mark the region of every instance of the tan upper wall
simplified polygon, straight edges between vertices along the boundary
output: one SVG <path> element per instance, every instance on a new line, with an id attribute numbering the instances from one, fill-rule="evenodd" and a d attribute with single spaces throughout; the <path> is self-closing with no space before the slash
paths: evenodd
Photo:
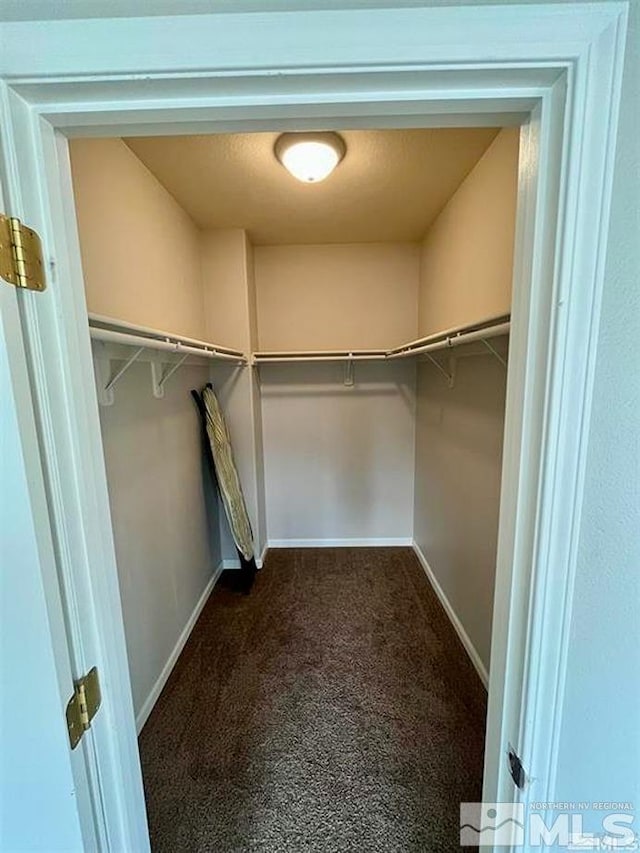
<path id="1" fill-rule="evenodd" d="M 199 232 L 190 218 L 121 140 L 73 140 L 70 146 L 87 300 L 89 311 L 214 341 L 224 346 L 267 349 L 387 348 L 418 336 L 509 311 L 517 174 L 518 130 L 506 128 L 498 136 L 440 214 L 420 247 L 410 242 L 252 247 L 242 229 Z M 254 273 L 257 309 L 254 314 Z"/>
<path id="2" fill-rule="evenodd" d="M 419 336 L 425 336 L 454 326 L 473 323 L 485 318 L 510 312 L 517 184 L 519 128 L 507 128 L 502 130 L 444 208 L 427 233 L 422 244 L 419 298 Z"/>
<path id="3" fill-rule="evenodd" d="M 89 311 L 193 337 L 203 338 L 206 333 L 204 318 L 199 253 L 199 232 L 189 217 L 124 143 L 117 139 L 78 139 L 70 142 L 71 161 L 87 301 Z"/>
<path id="4" fill-rule="evenodd" d="M 415 337 L 417 332 L 417 297 L 419 270 L 419 246 L 408 243 L 386 244 L 354 244 L 254 247 L 258 319 L 258 337 L 260 350 L 359 349 L 392 347 Z"/>
<path id="5" fill-rule="evenodd" d="M 252 346 L 255 335 L 254 309 L 251 303 L 253 296 L 253 271 L 252 248 L 245 231 L 240 229 L 206 230 L 200 234 L 200 247 L 207 335 L 209 339 L 220 345 L 248 351 Z"/>

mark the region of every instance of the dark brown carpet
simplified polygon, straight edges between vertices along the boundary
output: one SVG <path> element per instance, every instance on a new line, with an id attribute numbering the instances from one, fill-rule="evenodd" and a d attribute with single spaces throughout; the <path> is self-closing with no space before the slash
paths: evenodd
<path id="1" fill-rule="evenodd" d="M 336 853 L 344 851 L 457 851 L 459 801 L 480 801 L 485 710 L 485 692 L 411 550 L 407 548 L 272 550 L 248 598 L 217 587 L 205 608 L 139 740 L 154 853 L 255 851 Z"/>

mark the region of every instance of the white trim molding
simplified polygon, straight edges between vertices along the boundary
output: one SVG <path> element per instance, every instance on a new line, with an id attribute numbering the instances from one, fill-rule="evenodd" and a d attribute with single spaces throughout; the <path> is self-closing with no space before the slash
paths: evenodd
<path id="1" fill-rule="evenodd" d="M 370 8 L 351 8 L 344 8 L 80 20 L 0 22 L 0 154 L 7 209 L 41 234 L 50 285 L 44 293 L 18 293 L 51 529 L 75 676 L 97 664 L 108 688 L 82 754 L 94 799 L 90 816 L 107 851 L 150 849 L 125 647 L 66 135 L 123 136 L 310 128 L 327 129 L 522 124 L 510 351 L 483 799 L 493 802 L 513 799 L 514 791 L 504 752 L 511 740 L 529 770 L 532 782 L 523 796 L 553 802 L 567 652 L 591 410 L 628 7 L 625 2 Z M 73 687 L 61 686 L 61 707 Z"/>
<path id="2" fill-rule="evenodd" d="M 213 574 L 207 583 L 202 593 L 181 633 L 162 670 L 151 690 L 136 716 L 136 731 L 140 734 L 168 679 L 181 653 L 193 630 L 198 619 L 208 600 L 223 569 L 222 561 L 215 569 Z"/>
<path id="3" fill-rule="evenodd" d="M 430 584 L 443 607 L 466 652 L 486 689 L 489 684 L 489 674 L 480 656 L 437 578 L 419 545 L 414 540 L 413 550 L 421 565 Z"/>

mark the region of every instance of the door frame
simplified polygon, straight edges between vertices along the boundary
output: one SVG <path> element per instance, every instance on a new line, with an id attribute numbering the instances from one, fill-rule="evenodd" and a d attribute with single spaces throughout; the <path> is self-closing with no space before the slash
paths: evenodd
<path id="1" fill-rule="evenodd" d="M 484 786 L 484 801 L 552 801 L 585 470 L 627 18 L 627 3 L 374 9 L 348 8 L 342 10 L 240 12 L 131 18 L 1 23 L 0 114 L 6 195 L 10 210 L 42 234 L 50 285 L 44 294 L 18 293 L 59 582 L 75 676 L 98 664 L 103 686 L 103 705 L 83 748 L 92 795 L 92 813 L 102 850 L 149 848 L 93 373 L 66 137 L 317 128 L 522 124 L 513 301 Z M 520 795 L 508 776 L 506 749 L 511 742 L 519 751 L 531 779 Z"/>

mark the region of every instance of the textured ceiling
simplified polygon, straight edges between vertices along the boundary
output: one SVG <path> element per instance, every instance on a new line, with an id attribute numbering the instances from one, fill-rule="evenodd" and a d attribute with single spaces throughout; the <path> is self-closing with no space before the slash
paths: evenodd
<path id="1" fill-rule="evenodd" d="M 320 243 L 418 241 L 497 134 L 497 129 L 488 128 L 364 131 L 341 131 L 347 145 L 347 156 L 331 176 L 320 184 L 303 184 L 292 178 L 273 156 L 273 145 L 278 133 L 259 133 L 137 138 L 124 140 L 201 228 L 245 228 L 256 245 Z"/>

